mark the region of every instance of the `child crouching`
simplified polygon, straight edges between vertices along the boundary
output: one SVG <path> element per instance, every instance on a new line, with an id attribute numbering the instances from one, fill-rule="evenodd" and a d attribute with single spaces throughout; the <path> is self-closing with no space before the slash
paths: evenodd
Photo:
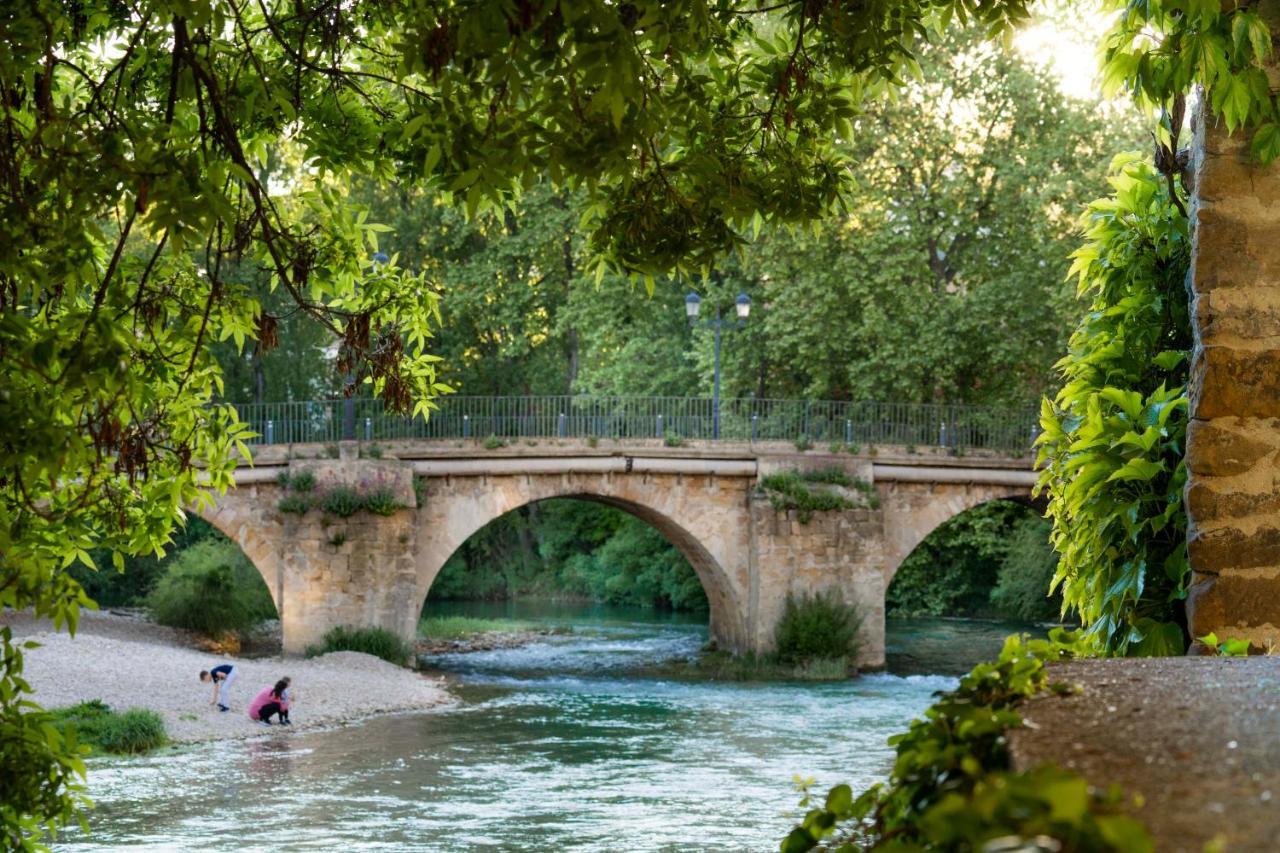
<path id="1" fill-rule="evenodd" d="M 273 686 L 265 688 L 258 694 L 250 704 L 248 710 L 249 716 L 262 725 L 271 725 L 271 716 L 277 716 L 281 725 L 290 725 L 289 712 L 289 706 L 291 679 L 285 676 Z"/>

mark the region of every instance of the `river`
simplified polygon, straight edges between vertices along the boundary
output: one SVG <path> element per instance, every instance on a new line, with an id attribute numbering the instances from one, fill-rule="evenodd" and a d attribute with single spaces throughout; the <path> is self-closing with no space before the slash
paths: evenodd
<path id="1" fill-rule="evenodd" d="M 739 684 L 654 677 L 654 666 L 695 654 L 707 637 L 704 621 L 640 611 L 527 604 L 480 607 L 483 613 L 572 625 L 573 632 L 515 649 L 433 657 L 428 664 L 449 673 L 459 704 L 445 712 L 380 718 L 327 731 L 268 734 L 259 739 L 170 750 L 145 758 L 94 762 L 90 772 L 90 833 L 65 836 L 60 847 L 79 851 L 108 849 L 525 851 L 576 850 L 773 850 L 799 813 L 794 777 L 812 777 L 817 791 L 844 780 L 859 789 L 884 778 L 892 755 L 884 741 L 930 704 L 932 692 L 954 686 L 954 675 L 998 651 L 1001 638 L 1019 626 L 935 620 L 890 623 L 890 671 L 836 683 Z"/>

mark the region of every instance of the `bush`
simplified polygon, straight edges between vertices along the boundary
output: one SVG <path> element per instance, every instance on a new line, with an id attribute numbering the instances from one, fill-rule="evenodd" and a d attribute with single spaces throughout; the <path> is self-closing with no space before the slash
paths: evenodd
<path id="1" fill-rule="evenodd" d="M 293 491 L 301 493 L 309 493 L 314 489 L 316 482 L 314 473 L 307 471 L 302 471 L 292 476 L 288 481 L 288 484 Z"/>
<path id="2" fill-rule="evenodd" d="M 392 491 L 386 488 L 379 488 L 366 495 L 363 500 L 364 508 L 368 511 L 377 515 L 389 516 L 395 513 L 400 507 Z"/>
<path id="3" fill-rule="evenodd" d="M 505 440 L 494 435 L 490 435 L 483 441 L 483 447 L 488 450 L 494 450 L 506 447 L 507 443 Z"/>
<path id="4" fill-rule="evenodd" d="M 392 632 L 382 628 L 358 628 L 350 626 L 338 626 L 327 632 L 323 637 L 320 645 L 309 647 L 306 651 L 307 658 L 338 651 L 354 651 L 372 655 L 398 665 L 404 665 L 415 654 L 412 645 L 402 640 Z"/>
<path id="5" fill-rule="evenodd" d="M 841 511 L 855 508 L 856 504 L 843 495 L 826 489 L 814 489 L 809 486 L 810 476 L 791 471 L 768 475 L 762 478 L 760 484 L 774 508 L 781 511 L 796 509 L 799 521 L 806 525 L 811 519 L 814 511 Z M 841 472 L 844 481 L 852 484 L 852 480 Z M 823 476 L 822 472 L 810 472 L 816 476 Z"/>
<path id="6" fill-rule="evenodd" d="M 321 508 L 329 514 L 344 518 L 349 517 L 364 507 L 364 500 L 355 490 L 344 487 L 339 487 L 324 495 L 320 502 Z"/>
<path id="7" fill-rule="evenodd" d="M 50 712 L 54 725 L 63 730 L 74 729 L 78 741 L 94 749 L 119 754 L 137 754 L 150 751 L 165 744 L 168 739 L 162 718 L 152 710 L 136 708 L 117 713 L 98 699 Z"/>
<path id="8" fill-rule="evenodd" d="M 816 661 L 841 659 L 850 660 L 856 659 L 860 646 L 858 635 L 863 619 L 861 612 L 855 605 L 845 603 L 838 593 L 830 590 L 822 593 L 798 597 L 788 594 L 783 615 L 776 629 L 777 658 L 786 663 L 809 665 Z"/>
<path id="9" fill-rule="evenodd" d="M 277 508 L 281 513 L 303 515 L 312 508 L 312 502 L 308 497 L 298 494 L 287 494 L 277 502 Z"/>
<path id="10" fill-rule="evenodd" d="M 218 636 L 231 632 L 243 635 L 259 622 L 277 615 L 268 589 L 256 569 L 237 546 L 226 540 L 206 540 L 187 549 L 174 559 L 147 599 L 152 616 L 160 624 L 199 632 L 211 636 Z"/>

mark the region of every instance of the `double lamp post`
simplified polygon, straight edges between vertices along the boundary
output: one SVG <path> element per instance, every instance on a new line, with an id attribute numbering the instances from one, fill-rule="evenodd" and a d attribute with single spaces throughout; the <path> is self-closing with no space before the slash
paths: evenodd
<path id="1" fill-rule="evenodd" d="M 713 380 L 712 425 L 713 439 L 719 440 L 720 433 L 721 335 L 728 322 L 722 320 L 720 309 L 717 305 L 714 318 L 704 318 L 700 321 L 699 316 L 702 299 L 696 292 L 690 292 L 685 300 L 686 315 L 691 329 L 701 325 L 714 331 L 714 357 Z M 729 328 L 740 329 L 744 328 L 751 309 L 751 298 L 745 293 L 740 293 L 735 302 L 736 321 Z"/>

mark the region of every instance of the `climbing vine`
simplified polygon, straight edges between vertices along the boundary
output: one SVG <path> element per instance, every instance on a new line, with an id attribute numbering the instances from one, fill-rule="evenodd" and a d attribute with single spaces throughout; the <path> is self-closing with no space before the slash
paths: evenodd
<path id="1" fill-rule="evenodd" d="M 1119 654 L 1179 654 L 1186 640 L 1180 617 L 1188 580 L 1183 506 L 1187 355 L 1191 343 L 1184 280 L 1190 260 L 1187 221 L 1170 197 L 1167 184 L 1154 168 L 1132 155 L 1117 160 L 1113 196 L 1090 205 L 1085 244 L 1075 253 L 1072 271 L 1091 304 L 1059 365 L 1066 383 L 1054 400 L 1042 404 L 1039 488 L 1048 495 L 1053 543 L 1060 556 L 1053 584 L 1062 588 L 1065 607 L 1077 613 L 1095 650 Z"/>

